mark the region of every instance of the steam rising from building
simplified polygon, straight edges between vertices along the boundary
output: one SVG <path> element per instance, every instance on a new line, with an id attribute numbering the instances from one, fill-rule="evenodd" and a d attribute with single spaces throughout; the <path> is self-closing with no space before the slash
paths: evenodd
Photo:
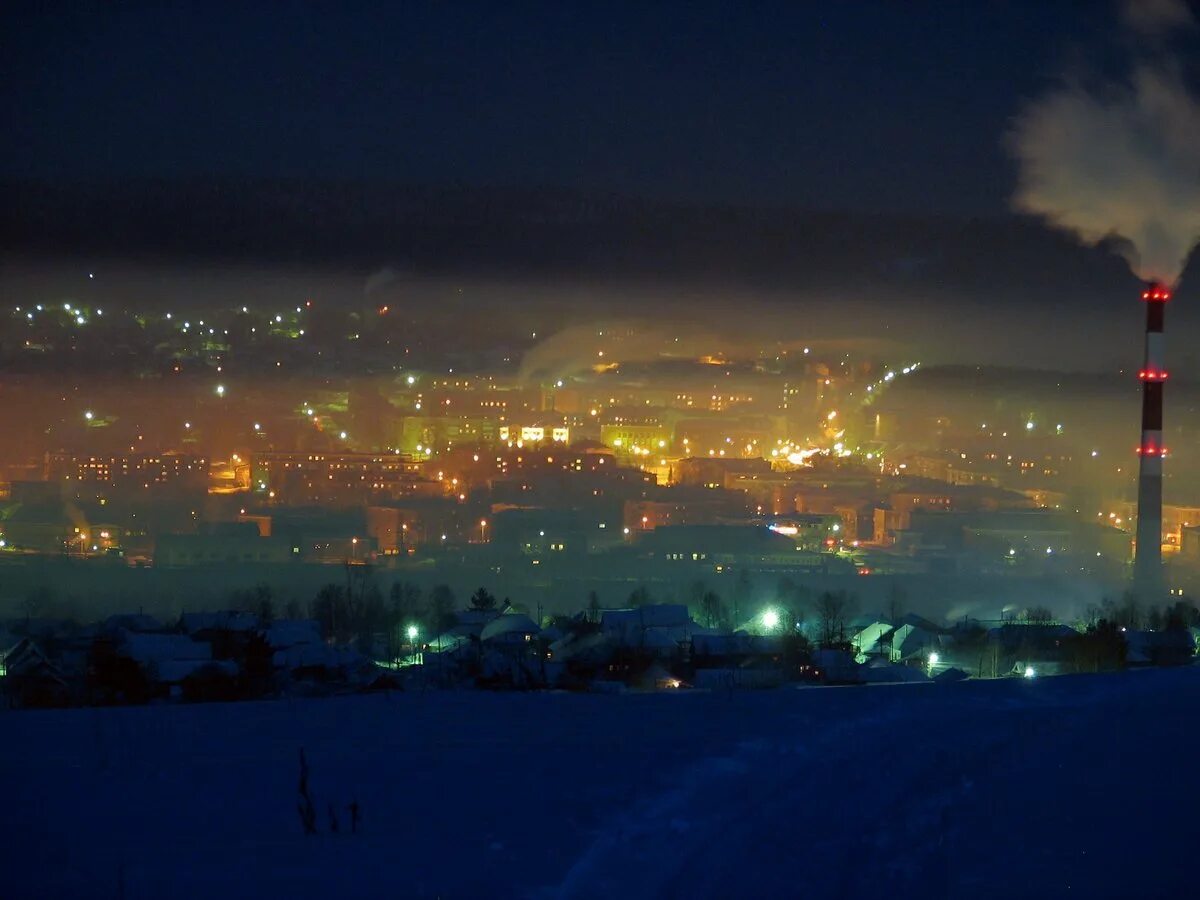
<path id="1" fill-rule="evenodd" d="M 1135 0 L 1126 6 L 1125 21 L 1141 54 L 1126 83 L 1096 85 L 1072 79 L 1027 107 L 1018 117 L 1009 139 L 1020 167 L 1019 184 L 1013 203 L 1016 209 L 1037 215 L 1091 243 L 1115 236 L 1126 239 L 1130 266 L 1142 278 L 1175 283 L 1200 235 L 1200 102 L 1190 91 L 1178 66 L 1168 53 L 1167 43 L 1174 33 L 1197 24 L 1187 6 L 1176 0 Z"/>

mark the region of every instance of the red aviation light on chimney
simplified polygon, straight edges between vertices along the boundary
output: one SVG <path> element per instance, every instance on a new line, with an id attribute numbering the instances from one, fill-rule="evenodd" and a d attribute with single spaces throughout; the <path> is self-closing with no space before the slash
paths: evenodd
<path id="1" fill-rule="evenodd" d="M 1142 296 L 1143 300 L 1151 302 L 1165 302 L 1171 300 L 1171 292 L 1166 286 L 1158 282 L 1153 282 L 1148 285 L 1147 289 L 1143 291 Z"/>
<path id="2" fill-rule="evenodd" d="M 1138 373 L 1138 379 L 1145 381 L 1165 381 L 1169 376 L 1168 372 L 1161 370 L 1140 370 Z"/>
<path id="3" fill-rule="evenodd" d="M 1163 447 L 1157 447 L 1153 445 L 1148 445 L 1144 447 L 1140 446 L 1136 449 L 1139 456 L 1154 457 L 1166 457 L 1168 453 L 1167 448 Z"/>

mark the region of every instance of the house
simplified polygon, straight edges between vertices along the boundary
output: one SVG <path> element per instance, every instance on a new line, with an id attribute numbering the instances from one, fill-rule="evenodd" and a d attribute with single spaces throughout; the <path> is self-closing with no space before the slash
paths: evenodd
<path id="1" fill-rule="evenodd" d="M 63 707 L 69 705 L 72 695 L 69 684 L 61 671 L 37 644 L 25 637 L 5 653 L 3 661 L 3 686 L 10 706 L 25 708 Z"/>
<path id="2" fill-rule="evenodd" d="M 1193 636 L 1189 630 L 1180 628 L 1161 631 L 1144 631 L 1126 630 L 1121 633 L 1126 643 L 1126 664 L 1132 667 L 1145 666 L 1168 666 L 1189 664 L 1194 659 L 1196 649 Z"/>
<path id="3" fill-rule="evenodd" d="M 741 630 L 728 634 L 700 632 L 691 637 L 691 659 L 697 668 L 727 667 L 742 664 L 755 659 L 771 659 L 779 657 L 783 651 L 783 638 L 778 635 L 753 635 Z"/>
<path id="4" fill-rule="evenodd" d="M 332 647 L 321 639 L 319 624 L 313 620 L 275 620 L 261 633 L 272 653 L 272 664 L 275 669 L 288 673 L 292 678 L 324 682 L 344 680 L 358 682 L 358 676 L 373 668 L 368 661 L 357 652 L 347 648 Z"/>
<path id="5" fill-rule="evenodd" d="M 658 604 L 623 610 L 611 610 L 603 613 L 600 621 L 601 632 L 617 646 L 627 649 L 645 650 L 657 655 L 668 655 L 680 651 L 693 635 L 705 630 L 691 619 L 686 606 L 681 604 Z"/>
<path id="6" fill-rule="evenodd" d="M 499 610 L 467 609 L 454 613 L 455 623 L 447 631 L 449 635 L 479 638 L 487 625 L 501 614 Z"/>
<path id="7" fill-rule="evenodd" d="M 374 668 L 360 653 L 348 648 L 335 647 L 322 643 L 312 644 L 299 644 L 273 652 L 272 665 L 289 673 L 292 678 L 317 682 L 356 682 L 365 670 Z"/>
<path id="8" fill-rule="evenodd" d="M 300 645 L 314 645 L 322 643 L 319 624 L 316 620 L 289 619 L 280 619 L 272 622 L 262 633 L 269 647 L 276 652 Z"/>
<path id="9" fill-rule="evenodd" d="M 259 629 L 259 620 L 256 614 L 235 610 L 211 612 L 182 613 L 179 624 L 182 631 L 199 639 L 201 634 L 221 631 L 249 633 Z"/>
<path id="10" fill-rule="evenodd" d="M 991 667 L 994 674 L 1027 675 L 1031 672 L 1040 675 L 1058 674 L 1066 669 L 1066 656 L 1071 642 L 1078 636 L 1078 632 L 1066 625 L 1032 623 L 1028 624 L 1008 623 L 988 631 L 988 636 L 991 652 Z"/>
<path id="11" fill-rule="evenodd" d="M 886 640 L 890 643 L 890 658 L 891 662 L 911 661 L 929 658 L 931 654 L 938 653 L 942 646 L 942 634 L 928 630 L 918 625 L 904 623 L 892 631 Z"/>
<path id="12" fill-rule="evenodd" d="M 164 625 L 152 616 L 139 613 L 132 613 L 128 614 L 116 614 L 106 619 L 101 627 L 102 631 L 109 633 L 117 633 L 123 630 L 134 632 L 150 633 L 164 631 Z"/>
<path id="13" fill-rule="evenodd" d="M 831 649 L 820 649 L 813 652 L 811 662 L 815 675 L 822 684 L 860 684 L 864 682 L 859 666 L 850 654 L 844 651 Z"/>
<path id="14" fill-rule="evenodd" d="M 891 658 L 892 644 L 890 637 L 894 630 L 894 624 L 881 617 L 873 617 L 859 626 L 857 632 L 851 636 L 850 642 L 859 661 L 864 661 L 867 657 L 880 656 Z"/>
<path id="15" fill-rule="evenodd" d="M 212 645 L 206 642 L 197 641 L 186 635 L 146 633 L 123 631 L 116 647 L 117 655 L 135 661 L 151 685 L 167 688 L 173 694 L 185 679 L 202 668 L 213 667 L 229 676 L 237 676 L 237 665 L 229 661 L 217 661 L 213 659 Z"/>
<path id="16" fill-rule="evenodd" d="M 217 612 L 185 613 L 180 618 L 180 629 L 194 640 L 209 643 L 212 647 L 212 656 L 217 659 L 242 659 L 251 640 L 259 631 L 259 619 L 255 614 L 239 611 L 219 611 Z"/>
<path id="17" fill-rule="evenodd" d="M 577 633 L 573 632 L 549 644 L 548 653 L 549 659 L 562 663 L 577 670 L 597 670 L 607 665 L 612 656 L 613 644 L 605 634 L 598 632 Z"/>
<path id="18" fill-rule="evenodd" d="M 481 630 L 480 639 L 484 644 L 495 645 L 516 645 L 523 648 L 539 635 L 540 629 L 528 616 L 520 613 L 508 612 L 491 619 Z"/>
<path id="19" fill-rule="evenodd" d="M 540 630 L 529 617 L 521 613 L 509 612 L 492 619 L 483 629 L 480 636 L 480 663 L 478 683 L 482 686 L 524 688 L 540 687 L 546 685 L 547 677 L 540 642 L 536 640 Z"/>

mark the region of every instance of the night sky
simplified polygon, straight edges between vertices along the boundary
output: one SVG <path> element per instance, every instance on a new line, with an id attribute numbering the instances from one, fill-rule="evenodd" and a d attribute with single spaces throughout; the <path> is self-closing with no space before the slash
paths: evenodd
<path id="1" fill-rule="evenodd" d="M 152 175 L 384 179 L 409 184 L 554 186 L 694 201 L 988 215 L 1003 212 L 1015 178 L 1001 138 L 1020 104 L 1077 61 L 1102 68 L 1120 44 L 1114 8 L 1102 2 L 893 2 L 869 3 L 712 4 L 436 3 L 270 3 L 118 4 L 77 2 L 39 11 L 24 3 L 6 4 L 0 23 L 0 90 L 7 119 L 0 147 L 0 177 L 72 180 Z"/>

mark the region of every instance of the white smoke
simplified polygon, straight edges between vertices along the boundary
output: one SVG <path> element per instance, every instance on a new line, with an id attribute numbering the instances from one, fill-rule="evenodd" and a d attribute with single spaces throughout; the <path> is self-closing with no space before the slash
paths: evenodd
<path id="1" fill-rule="evenodd" d="M 1097 90 L 1072 81 L 1028 106 L 1017 119 L 1009 141 L 1020 165 L 1019 184 L 1013 203 L 1016 209 L 1038 215 L 1057 226 L 1075 232 L 1089 244 L 1117 235 L 1131 244 L 1130 265 L 1140 277 L 1175 283 L 1200 235 L 1200 102 L 1189 91 L 1179 71 L 1157 45 L 1154 60 L 1136 65 L 1127 83 L 1110 85 Z M 1169 32 L 1195 23 L 1185 5 L 1174 0 L 1144 0 L 1126 5 L 1124 20 L 1142 41 L 1163 39 Z"/>
<path id="2" fill-rule="evenodd" d="M 1196 25 L 1195 20 L 1189 7 L 1185 0 L 1127 0 L 1122 7 L 1122 19 L 1132 29 L 1142 35 L 1155 36 L 1162 35 Z"/>

